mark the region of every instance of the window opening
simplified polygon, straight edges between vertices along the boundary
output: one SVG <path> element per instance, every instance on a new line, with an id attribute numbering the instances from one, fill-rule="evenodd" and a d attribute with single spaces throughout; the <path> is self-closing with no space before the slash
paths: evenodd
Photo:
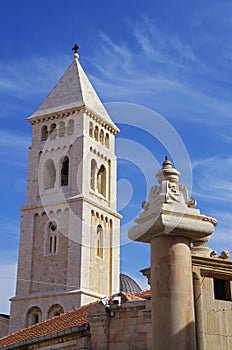
<path id="1" fill-rule="evenodd" d="M 65 135 L 65 123 L 64 122 L 60 122 L 59 127 L 59 137 L 64 137 Z"/>
<path id="2" fill-rule="evenodd" d="M 56 124 L 54 122 L 50 127 L 50 139 L 53 140 L 56 138 L 57 134 Z"/>
<path id="3" fill-rule="evenodd" d="M 106 194 L 106 169 L 104 165 L 101 165 L 100 169 L 97 175 L 97 186 L 98 192 L 104 196 L 105 198 Z"/>
<path id="4" fill-rule="evenodd" d="M 74 132 L 74 122 L 72 118 L 70 121 L 69 119 L 68 126 L 68 130 L 67 131 L 68 135 L 72 135 Z"/>
<path id="5" fill-rule="evenodd" d="M 104 144 L 104 133 L 102 129 L 101 128 L 100 135 L 99 139 L 100 143 Z"/>
<path id="6" fill-rule="evenodd" d="M 230 281 L 228 280 L 226 280 L 214 278 L 214 293 L 215 299 L 229 301 L 231 301 L 231 294 Z"/>
<path id="7" fill-rule="evenodd" d="M 96 174 L 97 164 L 95 160 L 93 158 L 91 161 L 91 176 L 90 183 L 91 189 L 95 189 L 95 182 Z"/>
<path id="8" fill-rule="evenodd" d="M 57 251 L 57 224 L 54 222 L 50 222 L 48 226 L 48 236 L 49 252 L 50 254 L 58 252 Z"/>
<path id="9" fill-rule="evenodd" d="M 43 126 L 41 130 L 41 141 L 46 141 L 48 137 L 48 131 L 47 126 Z"/>
<path id="10" fill-rule="evenodd" d="M 93 137 L 93 124 L 91 121 L 89 124 L 89 136 L 92 137 Z"/>
<path id="11" fill-rule="evenodd" d="M 62 162 L 61 173 L 61 186 L 68 186 L 69 174 L 69 158 L 66 156 L 65 156 Z"/>
<path id="12" fill-rule="evenodd" d="M 109 135 L 110 134 L 106 133 L 105 140 L 105 145 L 108 149 L 109 147 Z"/>
<path id="13" fill-rule="evenodd" d="M 94 133 L 94 137 L 96 141 L 98 141 L 99 133 L 99 131 L 98 126 L 95 126 Z"/>
<path id="14" fill-rule="evenodd" d="M 50 159 L 46 161 L 44 167 L 44 189 L 47 189 L 54 188 L 56 177 L 56 171 L 55 166 L 53 160 Z"/>
<path id="15" fill-rule="evenodd" d="M 96 253 L 98 257 L 103 258 L 103 229 L 101 225 L 98 225 L 97 228 L 97 251 Z"/>

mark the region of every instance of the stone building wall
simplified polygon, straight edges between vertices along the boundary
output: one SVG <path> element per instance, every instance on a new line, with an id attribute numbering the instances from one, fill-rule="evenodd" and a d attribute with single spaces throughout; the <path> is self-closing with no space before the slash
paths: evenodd
<path id="1" fill-rule="evenodd" d="M 4 315 L 0 314 L 0 338 L 6 336 L 8 334 L 9 324 L 9 316 Z"/>

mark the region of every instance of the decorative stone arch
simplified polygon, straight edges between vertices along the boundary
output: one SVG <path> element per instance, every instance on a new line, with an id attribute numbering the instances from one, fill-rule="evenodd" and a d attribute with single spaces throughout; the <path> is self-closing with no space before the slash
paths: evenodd
<path id="1" fill-rule="evenodd" d="M 56 169 L 54 163 L 55 162 L 51 159 L 47 159 L 49 160 L 46 160 L 44 166 L 43 179 L 43 183 L 44 189 L 47 189 L 54 188 L 56 179 Z"/>
<path id="2" fill-rule="evenodd" d="M 41 309 L 37 306 L 33 306 L 28 310 L 26 318 L 26 327 L 28 327 L 38 323 L 41 322 L 42 318 L 42 313 Z"/>
<path id="3" fill-rule="evenodd" d="M 60 186 L 68 186 L 69 182 L 69 157 L 67 156 L 65 156 L 61 161 L 60 179 Z"/>
<path id="4" fill-rule="evenodd" d="M 48 130 L 47 125 L 44 125 L 41 129 L 41 141 L 46 141 L 48 137 Z"/>
<path id="5" fill-rule="evenodd" d="M 59 304 L 55 304 L 51 306 L 50 307 L 48 311 L 48 318 L 53 318 L 51 317 L 60 316 L 63 312 L 64 314 L 64 310 L 63 307 Z"/>

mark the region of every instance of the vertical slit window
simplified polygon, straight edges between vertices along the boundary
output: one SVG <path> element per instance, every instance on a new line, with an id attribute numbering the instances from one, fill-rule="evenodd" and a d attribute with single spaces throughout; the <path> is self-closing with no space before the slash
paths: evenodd
<path id="1" fill-rule="evenodd" d="M 92 137 L 93 137 L 93 124 L 91 121 L 89 124 L 89 136 Z"/>
<path id="2" fill-rule="evenodd" d="M 90 185 L 91 189 L 93 189 L 94 191 L 95 187 L 95 182 L 96 174 L 97 164 L 95 160 L 93 158 L 91 161 L 91 174 Z"/>
<path id="3" fill-rule="evenodd" d="M 100 133 L 99 140 L 101 144 L 104 144 L 104 133 L 102 129 L 101 129 Z"/>
<path id="4" fill-rule="evenodd" d="M 45 162 L 44 167 L 43 181 L 44 183 L 44 189 L 47 189 L 54 188 L 55 184 L 56 176 L 56 171 L 54 163 L 52 159 L 49 159 Z"/>
<path id="5" fill-rule="evenodd" d="M 60 137 L 64 137 L 65 135 L 65 124 L 62 120 L 62 122 L 60 122 L 59 127 L 59 134 L 58 132 L 59 136 Z"/>
<path id="6" fill-rule="evenodd" d="M 105 140 L 105 145 L 108 149 L 109 147 L 109 135 L 110 134 L 106 133 Z"/>
<path id="7" fill-rule="evenodd" d="M 72 118 L 70 121 L 69 119 L 68 126 L 68 130 L 67 131 L 68 135 L 72 135 L 74 132 L 74 122 Z"/>
<path id="8" fill-rule="evenodd" d="M 99 131 L 98 126 L 95 126 L 94 133 L 94 137 L 97 142 L 99 138 Z"/>
<path id="9" fill-rule="evenodd" d="M 101 165 L 101 166 L 97 175 L 97 186 L 98 192 L 104 196 L 105 198 L 106 196 L 106 169 L 104 165 Z"/>
<path id="10" fill-rule="evenodd" d="M 48 131 L 47 126 L 43 126 L 41 130 L 41 141 L 46 141 L 48 137 Z"/>
<path id="11" fill-rule="evenodd" d="M 69 178 L 69 158 L 66 156 L 65 156 L 62 162 L 61 168 L 61 172 L 60 176 L 61 176 L 60 182 L 61 186 L 68 186 Z"/>
<path id="12" fill-rule="evenodd" d="M 50 139 L 53 140 L 56 138 L 57 134 L 56 124 L 54 123 L 53 123 L 50 128 Z"/>
<path id="13" fill-rule="evenodd" d="M 97 228 L 97 251 L 96 253 L 98 257 L 103 258 L 103 229 L 101 225 L 98 225 Z"/>

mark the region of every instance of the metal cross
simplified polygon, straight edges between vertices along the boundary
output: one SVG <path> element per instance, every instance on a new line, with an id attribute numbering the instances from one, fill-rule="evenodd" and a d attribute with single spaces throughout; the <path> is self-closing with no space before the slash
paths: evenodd
<path id="1" fill-rule="evenodd" d="M 77 53 L 77 52 L 80 47 L 76 44 L 73 45 L 75 46 L 71 49 L 75 52 L 73 53 Z"/>

